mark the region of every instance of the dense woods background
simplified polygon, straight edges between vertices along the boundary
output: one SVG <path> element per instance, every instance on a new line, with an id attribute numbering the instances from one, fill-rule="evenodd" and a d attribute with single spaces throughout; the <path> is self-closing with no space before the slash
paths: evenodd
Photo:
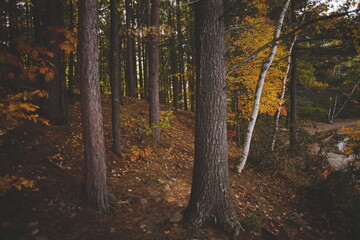
<path id="1" fill-rule="evenodd" d="M 105 214 L 122 213 L 126 208 L 113 206 L 114 202 L 130 203 L 124 193 L 139 180 L 137 195 L 152 190 L 154 200 L 160 197 L 158 193 L 140 179 L 146 179 L 162 189 L 169 187 L 157 173 L 154 178 L 151 172 L 158 167 L 177 188 L 183 184 L 184 191 L 174 188 L 178 195 L 164 197 L 167 207 L 149 214 L 172 215 L 158 223 L 168 225 L 158 233 L 149 230 L 149 239 L 181 239 L 189 227 L 199 229 L 211 223 L 220 227 L 230 236 L 246 236 L 252 239 L 295 239 L 294 233 L 303 238 L 321 236 L 315 229 L 320 229 L 326 239 L 346 239 L 350 236 L 360 236 L 358 225 L 360 219 L 358 187 L 359 171 L 357 167 L 360 147 L 359 126 L 352 125 L 336 135 L 333 131 L 321 131 L 312 135 L 310 128 L 316 127 L 318 123 L 335 123 L 340 119 L 360 119 L 359 73 L 360 27 L 358 1 L 223 0 L 194 1 L 174 0 L 106 0 L 102 1 L 52 0 L 1 0 L 0 51 L 0 111 L 2 154 L 0 177 L 0 194 L 5 218 L 0 218 L 4 239 L 21 238 L 11 230 L 25 227 L 17 211 L 6 210 L 6 205 L 14 199 L 23 200 L 16 192 L 28 187 L 28 194 L 40 194 L 49 201 L 53 193 L 42 189 L 38 173 L 23 173 L 20 165 L 44 166 L 40 159 L 44 158 L 79 185 L 75 187 L 80 196 L 74 205 L 88 203 Z M 254 181 L 245 171 L 255 172 L 265 188 L 270 185 L 263 178 L 280 174 L 278 181 L 283 178 L 297 186 L 305 186 L 311 190 L 299 194 L 304 198 L 325 205 L 323 212 L 304 211 L 311 217 L 310 224 L 299 223 L 305 217 L 299 215 L 294 225 L 308 230 L 303 231 L 274 220 L 274 214 L 246 212 L 239 202 L 247 201 L 237 194 L 247 192 L 247 187 L 239 187 L 240 179 L 245 177 L 245 182 Z M 324 160 L 335 143 L 348 137 L 344 153 L 353 157 L 348 168 L 336 171 Z M 138 239 L 142 234 L 126 230 L 136 220 L 124 222 L 125 229 L 109 231 Z M 130 167 L 140 174 L 124 182 L 109 183 L 113 177 L 121 180 Z M 47 131 L 62 132 L 49 142 L 39 137 Z M 209 239 L 221 238 L 223 233 L 208 233 L 200 231 L 199 236 Z M 54 158 L 45 155 L 54 153 L 47 149 L 48 144 L 56 145 L 61 154 Z M 277 191 L 286 196 L 292 184 L 285 183 Z M 58 164 L 63 161 L 62 153 L 72 160 L 67 169 Z M 136 195 L 145 211 L 152 210 L 147 206 L 149 200 Z M 183 172 L 166 169 L 167 164 L 179 164 Z M 32 127 L 31 138 L 22 143 L 19 137 L 27 133 Z M 28 160 L 27 154 L 32 148 L 39 159 Z M 139 209 L 133 218 L 144 219 Z M 73 231 L 58 231 L 55 238 Z M 53 187 L 61 182 L 55 173 Z M 46 226 L 47 235 L 50 239 L 52 226 Z M 34 197 L 31 202 L 39 202 L 41 197 Z M 30 231 L 29 239 L 39 234 Z M 285 214 L 296 212 L 289 207 Z M 189 181 L 193 165 L 192 186 Z M 176 210 L 171 205 L 179 200 Z M 45 147 L 32 146 L 41 142 Z M 161 199 L 152 204 L 162 205 Z M 16 147 L 24 149 L 15 154 Z M 261 202 L 258 197 L 251 204 Z M 326 220 L 321 224 L 321 213 Z M 112 239 L 103 234 L 101 239 Z M 176 184 L 175 178 L 184 179 Z M 312 190 L 319 194 L 313 197 Z M 95 210 L 88 208 L 83 213 Z M 20 159 L 10 161 L 15 156 Z M 76 142 L 71 142 L 76 135 Z"/>

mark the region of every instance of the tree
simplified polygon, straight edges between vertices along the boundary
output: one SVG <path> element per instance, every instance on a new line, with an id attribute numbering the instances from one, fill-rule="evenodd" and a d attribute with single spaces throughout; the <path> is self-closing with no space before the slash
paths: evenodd
<path id="1" fill-rule="evenodd" d="M 120 114 L 120 99 L 121 95 L 120 90 L 120 73 L 119 75 L 120 67 L 120 61 L 119 57 L 120 53 L 119 44 L 120 46 L 119 35 L 119 0 L 111 0 L 110 3 L 111 21 L 110 19 L 111 27 L 110 37 L 111 39 L 111 51 L 110 74 L 111 93 L 112 101 L 112 122 L 113 140 L 113 144 L 112 148 L 114 152 L 119 156 L 121 152 L 120 148 L 121 144 Z"/>
<path id="2" fill-rule="evenodd" d="M 249 124 L 247 130 L 244 145 L 244 149 L 238 165 L 237 170 L 240 174 L 243 169 L 247 160 L 250 148 L 251 141 L 253 132 L 259 111 L 260 101 L 266 75 L 272 63 L 276 53 L 277 49 L 277 41 L 271 49 L 268 57 L 262 66 L 260 72 L 256 89 L 255 93 L 254 102 Z M 274 34 L 274 40 L 280 37 L 281 30 L 282 26 L 290 0 L 286 0 L 279 17 Z"/>
<path id="3" fill-rule="evenodd" d="M 134 46 L 132 32 L 133 28 L 132 27 L 133 20 L 132 19 L 132 15 L 131 0 L 125 0 L 126 12 L 126 18 L 127 38 L 127 44 L 126 67 L 127 83 L 128 91 L 127 91 L 129 96 L 134 97 L 136 96 L 135 90 L 136 86 L 135 82 L 136 82 L 135 78 L 134 69 L 134 59 L 133 50 Z"/>
<path id="4" fill-rule="evenodd" d="M 149 101 L 149 122 L 152 127 L 153 135 L 156 142 L 160 142 L 160 130 L 157 126 L 159 125 L 160 119 L 160 110 L 159 87 L 159 45 L 158 41 L 159 37 L 160 11 L 160 0 L 151 0 L 151 6 L 150 27 L 151 31 L 150 35 L 149 48 Z"/>
<path id="5" fill-rule="evenodd" d="M 100 92 L 99 77 L 98 48 L 97 32 L 98 20 L 97 15 L 98 13 L 97 0 L 79 0 L 79 35 L 80 65 L 81 101 L 81 106 L 84 146 L 85 176 L 85 186 L 86 194 L 88 201 L 103 212 L 108 213 L 109 211 L 108 195 L 106 183 L 106 172 L 105 153 L 104 138 L 103 134 Z"/>
<path id="6" fill-rule="evenodd" d="M 226 230 L 233 233 L 238 234 L 240 227 L 231 204 L 230 198 L 228 176 L 228 154 L 227 149 L 226 92 L 224 49 L 224 37 L 223 4 L 223 0 L 199 0 L 195 5 L 197 72 L 196 117 L 195 148 L 195 159 L 193 173 L 193 179 L 190 200 L 184 216 L 186 223 L 197 228 L 202 226 L 207 223 L 212 222 Z"/>
<path id="7" fill-rule="evenodd" d="M 54 76 L 46 77 L 43 80 L 44 89 L 49 93 L 49 98 L 45 100 L 46 116 L 51 122 L 55 124 L 62 124 L 66 122 L 67 118 L 66 93 L 66 87 L 64 74 L 63 70 L 61 49 L 57 46 L 63 39 L 63 35 L 59 29 L 62 25 L 61 17 L 62 1 L 60 0 L 46 0 L 46 28 L 45 42 L 47 50 L 51 51 L 55 55 L 52 57 L 48 57 L 48 60 L 56 69 L 53 75 Z"/>

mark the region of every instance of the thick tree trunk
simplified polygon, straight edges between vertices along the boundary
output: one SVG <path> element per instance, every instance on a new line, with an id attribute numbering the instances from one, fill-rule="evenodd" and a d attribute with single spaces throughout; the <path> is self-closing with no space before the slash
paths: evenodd
<path id="1" fill-rule="evenodd" d="M 96 0 L 79 0 L 79 37 L 80 59 L 81 104 L 83 130 L 85 170 L 85 183 L 86 195 L 89 202 L 103 212 L 108 213 L 109 211 L 108 195 L 106 183 L 106 174 L 105 151 L 103 131 L 103 124 L 101 107 L 99 76 L 98 42 L 97 38 L 98 18 L 98 9 Z"/>
<path id="2" fill-rule="evenodd" d="M 236 170 L 241 173 L 246 163 L 248 156 L 250 148 L 252 136 L 255 125 L 257 118 L 260 105 L 262 90 L 265 80 L 266 75 L 271 65 L 276 54 L 277 48 L 277 41 L 271 49 L 269 55 L 263 64 L 260 73 L 258 80 L 257 86 L 255 91 L 253 108 L 246 134 L 244 143 L 244 147 L 243 152 Z M 282 26 L 290 1 L 291 0 L 286 0 L 279 17 L 274 34 L 274 40 L 280 37 Z"/>
<path id="3" fill-rule="evenodd" d="M 55 66 L 55 73 L 53 79 L 48 81 L 44 80 L 44 89 L 49 93 L 49 98 L 45 100 L 45 104 L 46 114 L 47 118 L 54 124 L 62 124 L 66 122 L 67 118 L 66 93 L 66 86 L 61 56 L 61 51 L 57 45 L 63 38 L 62 34 L 55 31 L 55 28 L 60 27 L 62 23 L 61 20 L 62 0 L 46 0 L 46 25 L 47 29 L 45 38 L 45 42 L 47 50 L 51 51 L 54 55 L 52 58 L 48 57 L 48 61 Z"/>
<path id="4" fill-rule="evenodd" d="M 111 47 L 110 75 L 111 92 L 112 106 L 112 130 L 113 142 L 112 149 L 116 155 L 121 155 L 121 140 L 120 117 L 120 99 L 121 95 L 120 90 L 120 61 L 119 57 L 120 53 L 119 45 L 120 47 L 119 26 L 119 0 L 110 0 L 110 13 L 111 17 L 110 21 L 111 27 L 110 35 Z"/>
<path id="5" fill-rule="evenodd" d="M 197 48 L 197 71 L 199 76 L 197 83 L 195 153 L 192 188 L 189 204 L 185 212 L 184 220 L 190 226 L 198 228 L 208 223 L 213 223 L 232 233 L 238 234 L 240 227 L 231 204 L 230 197 L 228 177 L 227 127 L 226 98 L 225 64 L 224 57 L 224 37 L 223 4 L 223 0 L 199 0 L 195 6 L 195 16 L 197 28 L 196 34 Z"/>
<path id="6" fill-rule="evenodd" d="M 160 129 L 158 128 L 160 115 L 159 85 L 159 45 L 158 41 L 159 37 L 159 32 L 160 10 L 160 0 L 151 0 L 151 14 L 150 25 L 153 29 L 150 37 L 149 48 L 149 75 L 150 73 L 149 80 L 149 122 L 151 126 L 156 126 L 152 128 L 154 139 L 156 142 L 160 142 Z"/>
<path id="7" fill-rule="evenodd" d="M 133 48 L 134 48 L 133 44 L 133 39 L 131 31 L 132 31 L 132 15 L 131 4 L 131 0 L 125 0 L 126 16 L 127 39 L 127 43 L 126 68 L 127 83 L 128 96 L 135 97 L 136 95 L 135 90 L 136 86 L 135 85 L 134 64 Z"/>

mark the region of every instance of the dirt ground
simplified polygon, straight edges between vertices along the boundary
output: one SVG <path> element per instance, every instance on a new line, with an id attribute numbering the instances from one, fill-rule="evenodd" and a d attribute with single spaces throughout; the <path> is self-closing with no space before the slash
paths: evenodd
<path id="1" fill-rule="evenodd" d="M 20 240 L 82 239 L 86 240 L 97 239 L 213 239 L 231 239 L 221 231 L 210 226 L 195 232 L 187 230 L 181 223 L 182 212 L 187 204 L 191 187 L 192 167 L 194 148 L 194 113 L 173 109 L 175 117 L 171 121 L 171 127 L 162 130 L 161 141 L 159 145 L 153 143 L 150 136 L 146 136 L 142 124 L 147 121 L 148 107 L 145 101 L 124 97 L 121 111 L 126 114 L 122 118 L 122 157 L 118 157 L 111 152 L 111 106 L 109 97 L 104 95 L 103 102 L 104 123 L 107 153 L 107 172 L 112 214 L 107 216 L 95 210 L 84 200 L 82 191 L 83 167 L 83 154 L 80 115 L 80 106 L 78 102 L 70 107 L 69 122 L 66 126 L 48 126 L 28 122 L 0 136 L 0 176 L 7 174 L 35 181 L 35 187 L 18 190 L 14 187 L 0 197 L 0 240 Z M 242 175 L 238 175 L 232 170 L 240 152 L 235 142 L 229 141 L 230 179 L 232 202 L 240 221 L 256 216 L 260 219 L 259 226 L 255 229 L 247 229 L 242 235 L 242 239 L 336 239 L 335 234 L 322 221 L 321 215 L 317 211 L 319 204 L 310 192 L 295 185 L 273 169 L 266 169 L 248 163 Z M 162 105 L 162 110 L 172 109 Z"/>

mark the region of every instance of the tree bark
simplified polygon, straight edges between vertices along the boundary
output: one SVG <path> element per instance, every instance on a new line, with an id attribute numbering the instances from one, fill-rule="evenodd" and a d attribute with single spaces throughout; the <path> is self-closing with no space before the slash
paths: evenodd
<path id="1" fill-rule="evenodd" d="M 57 45 L 59 41 L 63 40 L 62 34 L 57 32 L 55 29 L 62 26 L 61 16 L 62 4 L 62 0 L 46 0 L 46 30 L 45 43 L 48 51 L 52 52 L 54 55 L 52 58 L 48 57 L 48 61 L 55 66 L 55 73 L 53 79 L 48 81 L 44 80 L 44 89 L 49 93 L 49 98 L 45 100 L 45 104 L 46 114 L 47 118 L 54 124 L 63 124 L 67 121 L 66 87 L 62 62 L 61 50 Z"/>
<path id="2" fill-rule="evenodd" d="M 184 220 L 190 226 L 199 228 L 208 223 L 213 223 L 221 227 L 227 231 L 238 235 L 240 227 L 231 204 L 228 178 L 228 166 L 226 106 L 226 83 L 225 79 L 224 42 L 223 0 L 201 0 L 195 3 L 195 19 L 197 27 L 196 31 L 197 53 L 197 71 L 199 78 L 197 78 L 197 86 L 195 148 L 195 159 L 193 173 L 193 178 L 191 194 L 189 204 L 185 212 Z"/>
<path id="3" fill-rule="evenodd" d="M 127 52 L 126 59 L 127 59 L 126 63 L 126 67 L 127 71 L 126 70 L 127 80 L 128 96 L 134 97 L 136 96 L 135 89 L 135 82 L 134 67 L 134 63 L 133 48 L 134 48 L 133 44 L 133 39 L 131 31 L 133 30 L 132 27 L 132 15 L 131 4 L 131 0 L 125 0 L 126 16 L 127 39 Z"/>
<path id="4" fill-rule="evenodd" d="M 112 149 L 115 154 L 121 155 L 121 140 L 120 117 L 120 100 L 121 96 L 120 87 L 120 61 L 119 57 L 120 53 L 119 45 L 120 47 L 119 26 L 119 0 L 110 0 L 110 18 L 111 30 L 110 32 L 111 48 L 110 77 L 111 90 L 112 108 L 112 128 L 113 142 Z"/>
<path id="5" fill-rule="evenodd" d="M 160 0 L 151 0 L 151 11 L 150 26 L 152 30 L 150 38 L 149 47 L 149 100 L 149 122 L 152 127 L 153 135 L 156 142 L 160 142 L 160 129 L 158 128 L 160 116 L 160 110 L 159 87 L 159 45 L 158 41 L 159 37 L 159 32 L 160 10 Z"/>
<path id="6" fill-rule="evenodd" d="M 179 73 L 178 68 L 177 60 L 176 45 L 176 41 L 175 36 L 176 35 L 172 34 L 169 39 L 169 47 L 170 59 L 171 75 L 173 91 L 173 97 L 172 101 L 175 108 L 178 108 L 179 104 L 179 99 L 178 84 L 179 86 L 178 79 L 179 77 L 175 74 Z M 174 23 L 173 18 L 171 10 L 168 17 L 169 19 L 169 25 L 172 29 L 174 27 Z"/>
<path id="7" fill-rule="evenodd" d="M 68 101 L 71 103 L 75 102 L 74 101 L 74 84 L 75 86 L 74 77 L 74 60 L 75 54 L 72 52 L 71 51 L 69 58 L 69 63 L 68 82 Z M 70 10 L 69 17 L 69 28 L 72 32 L 74 29 L 74 11 L 73 0 L 69 0 L 69 12 Z"/>
<path id="8" fill-rule="evenodd" d="M 263 64 L 259 76 L 257 86 L 255 91 L 253 108 L 246 134 L 244 143 L 244 147 L 243 152 L 236 170 L 241 173 L 246 163 L 248 156 L 250 148 L 252 136 L 255 125 L 257 118 L 260 105 L 262 90 L 265 80 L 266 75 L 271 65 L 276 54 L 277 48 L 277 42 L 275 42 L 270 51 L 269 55 Z M 286 0 L 279 17 L 274 34 L 274 40 L 280 37 L 282 26 L 290 1 L 291 0 Z"/>
<path id="9" fill-rule="evenodd" d="M 83 129 L 84 149 L 85 171 L 85 185 L 86 195 L 89 202 L 103 212 L 108 213 L 109 211 L 108 195 L 106 183 L 106 174 L 105 151 L 103 131 L 103 123 L 101 109 L 101 104 L 99 78 L 98 40 L 97 38 L 98 18 L 98 8 L 96 0 L 79 0 L 79 38 L 80 60 L 81 103 L 82 123 Z"/>
<path id="10" fill-rule="evenodd" d="M 298 143 L 296 134 L 297 130 L 297 62 L 296 49 L 294 49 L 291 56 L 292 62 L 291 72 L 290 91 L 290 98 L 291 102 L 290 115 L 290 151 L 295 152 L 296 152 L 297 146 Z"/>

